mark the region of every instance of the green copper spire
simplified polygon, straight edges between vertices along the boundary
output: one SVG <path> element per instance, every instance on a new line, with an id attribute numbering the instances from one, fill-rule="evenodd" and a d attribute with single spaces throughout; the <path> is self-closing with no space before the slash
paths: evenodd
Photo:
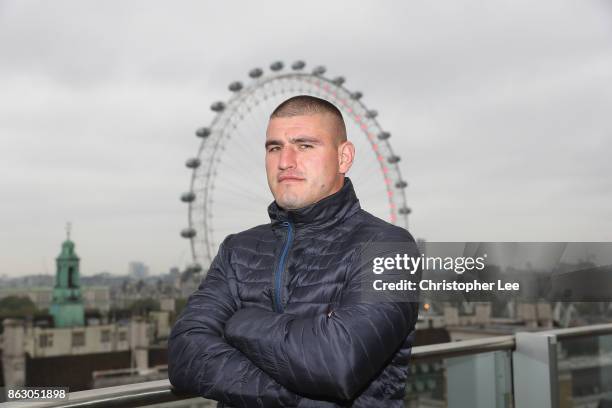
<path id="1" fill-rule="evenodd" d="M 69 222 L 66 227 L 67 237 L 63 243 L 60 255 L 56 259 L 56 279 L 53 294 L 53 300 L 50 311 L 54 319 L 56 327 L 84 326 L 84 309 L 80 287 L 79 258 L 75 252 L 75 246 L 74 242 L 70 240 L 70 234 L 71 226 Z"/>

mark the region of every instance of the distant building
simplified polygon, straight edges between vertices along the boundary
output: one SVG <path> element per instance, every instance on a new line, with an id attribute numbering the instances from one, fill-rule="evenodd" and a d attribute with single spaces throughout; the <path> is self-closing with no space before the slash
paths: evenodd
<path id="1" fill-rule="evenodd" d="M 0 296 L 23 294 L 31 298 L 38 305 L 46 305 L 50 310 L 50 315 L 24 319 L 3 319 L 2 328 L 0 358 L 0 387 L 37 386 L 41 387 L 68 386 L 72 392 L 95 387 L 167 378 L 166 340 L 170 331 L 170 316 L 174 308 L 174 302 L 162 299 L 164 310 L 153 312 L 147 317 L 131 317 L 115 320 L 96 311 L 85 312 L 85 305 L 100 306 L 104 309 L 109 310 L 109 288 L 91 287 L 82 291 L 80 285 L 79 259 L 69 233 L 56 260 L 57 269 L 53 288 L 12 288 L 0 291 Z"/>
<path id="2" fill-rule="evenodd" d="M 143 279 L 147 277 L 149 273 L 149 270 L 148 266 L 141 262 L 137 261 L 134 261 L 129 263 L 128 270 L 128 275 L 133 278 L 136 279 Z"/>
<path id="3" fill-rule="evenodd" d="M 169 328 L 167 312 L 157 312 L 150 323 L 142 318 L 133 318 L 127 324 L 115 323 L 77 327 L 51 328 L 36 327 L 21 320 L 5 319 L 3 323 L 3 343 L 2 364 L 3 382 L 0 386 L 12 387 L 25 386 L 68 386 L 72 392 L 96 387 L 167 378 L 166 369 L 166 347 L 150 344 L 157 334 L 168 336 Z M 112 383 L 105 379 L 107 370 L 111 370 Z M 119 375 L 113 370 L 124 370 L 126 375 Z"/>
<path id="4" fill-rule="evenodd" d="M 67 238 L 63 243 L 60 255 L 56 259 L 56 279 L 53 291 L 53 297 L 50 312 L 54 319 L 55 327 L 63 327 L 84 326 L 84 306 L 80 288 L 79 275 L 79 258 L 75 252 L 75 244 L 70 240 L 68 228 L 68 234 Z"/>

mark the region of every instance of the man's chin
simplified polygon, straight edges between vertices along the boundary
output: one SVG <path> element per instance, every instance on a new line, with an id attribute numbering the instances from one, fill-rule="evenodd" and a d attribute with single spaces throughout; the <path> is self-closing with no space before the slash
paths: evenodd
<path id="1" fill-rule="evenodd" d="M 282 208 L 286 210 L 294 210 L 302 208 L 308 205 L 304 204 L 304 200 L 302 200 L 296 197 L 283 197 L 281 198 L 276 200 L 277 204 L 278 205 Z"/>
<path id="2" fill-rule="evenodd" d="M 288 203 L 284 202 L 280 202 L 280 204 L 277 200 L 277 204 L 282 208 L 286 210 L 296 210 L 304 207 L 303 205 L 296 203 L 290 202 Z"/>

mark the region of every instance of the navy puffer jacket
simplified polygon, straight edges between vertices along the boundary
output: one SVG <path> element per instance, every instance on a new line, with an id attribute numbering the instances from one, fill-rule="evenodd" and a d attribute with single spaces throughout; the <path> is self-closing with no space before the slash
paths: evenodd
<path id="1" fill-rule="evenodd" d="M 411 348 L 418 311 L 416 303 L 363 303 L 360 297 L 360 253 L 373 242 L 415 242 L 406 230 L 381 220 L 361 209 L 350 180 L 346 178 L 340 191 L 310 206 L 297 210 L 285 211 L 273 203 L 268 210 L 272 222 L 226 238 L 198 290 L 190 297 L 184 310 L 173 327 L 169 341 L 169 379 L 176 388 L 219 401 L 219 407 L 402 407 Z"/>

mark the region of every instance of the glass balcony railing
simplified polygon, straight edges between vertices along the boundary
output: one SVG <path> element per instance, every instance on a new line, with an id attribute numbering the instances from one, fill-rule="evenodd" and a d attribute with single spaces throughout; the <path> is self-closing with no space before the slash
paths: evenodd
<path id="1" fill-rule="evenodd" d="M 559 407 L 612 407 L 612 334 L 595 336 L 582 336 L 574 332 L 566 332 L 559 342 L 556 349 L 557 369 L 556 377 L 558 383 Z"/>
<path id="2" fill-rule="evenodd" d="M 519 332 L 514 335 L 494 337 L 417 347 L 413 349 L 411 361 L 411 373 L 407 386 L 405 407 L 416 408 L 446 407 L 451 408 L 494 408 L 603 407 L 612 406 L 612 324 L 604 324 L 537 332 Z M 70 393 L 68 400 L 49 404 L 31 404 L 26 406 L 78 408 L 123 407 L 216 407 L 216 402 L 180 393 L 173 389 L 167 380 L 162 380 Z M 23 407 L 23 403 L 3 403 L 0 408 Z"/>

